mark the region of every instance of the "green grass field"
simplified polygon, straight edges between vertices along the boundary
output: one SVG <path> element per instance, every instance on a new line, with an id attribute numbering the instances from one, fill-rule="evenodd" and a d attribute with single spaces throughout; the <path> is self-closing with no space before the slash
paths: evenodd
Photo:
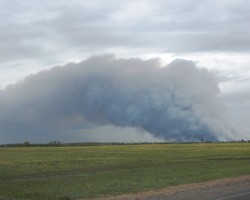
<path id="1" fill-rule="evenodd" d="M 127 145 L 89 146 L 75 147 L 30 147 L 0 148 L 0 200 L 16 199 L 25 199 L 44 200 L 90 198 L 106 195 L 115 195 L 125 193 L 129 193 L 189 183 L 205 181 L 216 179 L 250 174 L 250 144 L 246 143 L 225 143 L 217 144 L 161 144 Z"/>

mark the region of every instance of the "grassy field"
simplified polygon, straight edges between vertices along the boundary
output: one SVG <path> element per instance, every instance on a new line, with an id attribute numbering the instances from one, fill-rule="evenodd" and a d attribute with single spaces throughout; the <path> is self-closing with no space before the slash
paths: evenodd
<path id="1" fill-rule="evenodd" d="M 222 143 L 220 144 L 156 144 L 134 145 L 120 145 L 69 147 L 32 147 L 0 148 L 0 199 L 13 199 L 60 200 L 97 197 L 103 195 L 112 195 L 142 191 L 155 188 L 162 188 L 181 184 L 204 181 L 221 178 L 238 176 L 250 174 L 250 144 L 246 143 Z"/>

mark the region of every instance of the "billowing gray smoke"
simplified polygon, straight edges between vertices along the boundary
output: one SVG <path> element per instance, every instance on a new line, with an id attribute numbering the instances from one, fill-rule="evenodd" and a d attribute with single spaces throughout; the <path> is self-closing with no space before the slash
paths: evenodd
<path id="1" fill-rule="evenodd" d="M 110 55 L 96 57 L 92 57 L 77 64 L 70 63 L 62 67 L 56 67 L 28 77 L 23 81 L 5 88 L 0 94 L 0 130 L 2 139 L 8 135 L 22 138 L 22 134 L 34 134 L 38 137 L 45 137 L 50 134 L 62 132 L 66 130 L 72 132 L 80 130 L 89 125 L 94 126 L 112 125 L 119 127 L 135 127 L 147 131 L 157 137 L 185 141 L 196 141 L 202 138 L 209 140 L 219 140 L 231 138 L 231 130 L 224 121 L 223 108 L 218 96 L 219 90 L 213 74 L 202 68 L 197 68 L 193 62 L 182 60 L 175 60 L 167 66 L 161 67 L 157 59 L 153 59 L 145 61 L 140 59 L 117 59 Z"/>

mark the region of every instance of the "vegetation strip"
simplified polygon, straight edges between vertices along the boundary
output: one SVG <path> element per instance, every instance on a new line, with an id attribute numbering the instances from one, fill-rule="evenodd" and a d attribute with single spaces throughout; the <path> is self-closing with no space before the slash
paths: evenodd
<path id="1" fill-rule="evenodd" d="M 105 195 L 116 195 L 128 193 L 132 193 L 169 187 L 185 184 L 208 181 L 222 178 L 246 175 L 250 174 L 250 143 L 198 143 L 196 144 L 152 144 L 130 145 L 110 145 L 70 147 L 63 146 L 59 147 L 0 147 L 0 199 L 10 199 L 51 200 L 95 198 Z"/>

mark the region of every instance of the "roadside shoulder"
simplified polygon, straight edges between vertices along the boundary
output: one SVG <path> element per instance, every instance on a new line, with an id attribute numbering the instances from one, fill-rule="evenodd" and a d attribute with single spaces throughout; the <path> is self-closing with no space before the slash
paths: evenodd
<path id="1" fill-rule="evenodd" d="M 182 200 L 186 199 L 193 200 L 199 199 L 202 197 L 203 200 L 208 200 L 218 198 L 223 195 L 228 194 L 239 191 L 250 190 L 250 175 L 244 176 L 214 180 L 206 182 L 188 184 L 172 187 L 164 188 L 166 189 L 152 190 L 131 194 L 127 194 L 116 196 L 102 197 L 94 200 L 160 200 L 177 199 Z"/>

